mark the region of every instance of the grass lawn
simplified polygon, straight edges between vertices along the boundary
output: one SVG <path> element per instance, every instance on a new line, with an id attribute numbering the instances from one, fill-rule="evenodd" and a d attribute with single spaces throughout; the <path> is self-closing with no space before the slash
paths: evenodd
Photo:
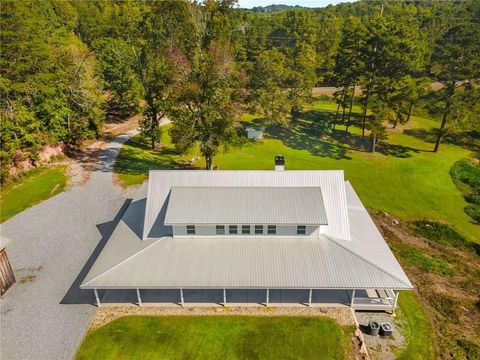
<path id="1" fill-rule="evenodd" d="M 48 169 L 43 168 L 35 170 L 21 178 L 21 183 L 15 183 L 2 187 L 0 194 L 0 222 L 3 222 L 20 212 L 26 209 L 63 191 L 67 183 L 67 178 L 65 174 L 66 170 L 66 166 L 56 166 Z"/>
<path id="2" fill-rule="evenodd" d="M 412 291 L 404 291 L 399 298 L 398 306 L 400 307 L 400 311 L 398 311 L 398 316 L 404 317 L 407 321 L 408 327 L 404 334 L 406 338 L 406 344 L 405 348 L 402 348 L 397 358 L 399 360 L 426 360 L 435 359 L 435 352 L 432 335 L 433 331 L 432 326 L 427 316 L 421 308 L 414 292 Z"/>
<path id="3" fill-rule="evenodd" d="M 111 359 L 196 359 L 267 359 L 305 359 L 347 359 L 350 352 L 349 340 L 353 332 L 353 327 L 341 327 L 334 320 L 324 317 L 259 317 L 233 316 L 188 316 L 148 317 L 132 316 L 118 319 L 87 334 L 76 356 L 76 360 Z"/>
<path id="4" fill-rule="evenodd" d="M 449 223 L 465 237 L 478 242 L 480 226 L 473 224 L 463 210 L 467 204 L 452 180 L 449 173 L 452 165 L 459 159 L 469 156 L 471 152 L 466 146 L 474 147 L 473 143 L 442 144 L 439 153 L 433 153 L 433 131 L 439 124 L 433 120 L 414 116 L 407 125 L 400 129 L 390 129 L 388 140 L 378 146 L 378 152 L 373 154 L 367 151 L 368 142 L 361 144 L 361 129 L 352 125 L 349 135 L 345 135 L 340 125 L 330 138 L 322 140 L 315 130 L 315 123 L 325 117 L 331 117 L 337 106 L 331 102 L 317 102 L 287 129 L 268 126 L 265 139 L 258 142 L 247 142 L 243 147 L 215 156 L 214 163 L 220 169 L 272 169 L 274 156 L 281 153 L 286 157 L 286 169 L 344 169 L 346 177 L 353 185 L 366 206 L 374 209 L 386 211 L 405 220 L 430 219 Z M 157 169 L 184 168 L 189 166 L 188 160 L 199 154 L 194 150 L 189 154 L 182 156 L 178 155 L 169 140 L 168 131 L 164 131 L 163 138 L 165 145 L 163 149 L 151 151 L 146 143 L 138 136 L 123 146 L 115 167 L 115 171 L 123 185 L 139 184 L 145 180 L 149 169 Z M 242 119 L 246 122 L 261 123 L 261 119 L 256 119 L 250 115 L 245 115 Z M 203 159 L 193 165 L 199 168 L 204 166 Z M 354 107 L 354 112 L 357 117 L 361 110 Z"/>

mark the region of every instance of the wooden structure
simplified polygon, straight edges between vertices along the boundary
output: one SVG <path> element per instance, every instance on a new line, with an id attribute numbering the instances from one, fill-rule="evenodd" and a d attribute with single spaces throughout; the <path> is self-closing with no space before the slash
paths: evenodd
<path id="1" fill-rule="evenodd" d="M 0 297 L 15 283 L 15 278 L 10 264 L 8 258 L 5 247 L 0 250 Z"/>

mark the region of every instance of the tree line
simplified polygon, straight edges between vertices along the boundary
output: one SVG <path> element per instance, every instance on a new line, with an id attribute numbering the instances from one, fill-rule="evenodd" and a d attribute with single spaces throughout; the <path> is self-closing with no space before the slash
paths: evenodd
<path id="1" fill-rule="evenodd" d="M 153 149 L 159 143 L 161 134 L 160 120 L 167 115 L 172 121 L 170 136 L 180 152 L 198 145 L 209 170 L 219 150 L 240 143 L 239 116 L 247 110 L 264 117 L 270 124 L 284 126 L 312 100 L 312 88 L 324 85 L 337 87 L 334 96 L 338 106 L 333 124 L 326 126 L 330 130 L 341 123 L 347 131 L 353 123 L 352 110 L 354 103 L 362 106 L 362 138 L 368 139 L 373 152 L 378 140 L 386 136 L 386 124 L 396 125 L 407 121 L 420 98 L 430 98 L 431 110 L 441 118 L 434 149 L 438 151 L 442 139 L 452 126 L 460 126 L 466 129 L 478 126 L 478 86 L 480 63 L 480 6 L 478 2 L 433 1 L 429 2 L 363 1 L 317 9 L 292 8 L 267 13 L 236 8 L 236 0 L 190 2 L 182 1 L 3 1 L 1 7 L 0 99 L 2 179 L 7 178 L 9 167 L 26 158 L 35 161 L 39 148 L 57 141 L 75 145 L 88 138 L 99 136 L 106 116 L 123 118 L 142 112 L 141 130 L 150 140 Z M 442 83 L 441 89 L 432 93 L 428 85 L 433 81 Z"/>

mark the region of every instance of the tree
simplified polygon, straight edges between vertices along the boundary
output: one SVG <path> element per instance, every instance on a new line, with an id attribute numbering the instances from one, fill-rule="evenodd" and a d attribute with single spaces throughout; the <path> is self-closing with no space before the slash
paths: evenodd
<path id="1" fill-rule="evenodd" d="M 444 86 L 439 92 L 441 97 L 442 109 L 442 118 L 440 127 L 437 133 L 434 152 L 438 152 L 440 145 L 442 139 L 448 131 L 447 127 L 447 123 L 451 122 L 462 123 L 468 119 L 466 111 L 461 111 L 462 106 L 468 108 L 475 105 L 467 101 L 478 102 L 478 98 L 464 95 L 473 94 L 474 85 L 480 77 L 480 27 L 463 25 L 455 27 L 446 32 L 437 42 L 432 56 L 431 67 L 431 71 L 434 78 Z"/>
<path id="2" fill-rule="evenodd" d="M 173 124 L 170 132 L 172 140 L 178 150 L 184 152 L 198 143 L 201 152 L 205 159 L 205 166 L 207 170 L 212 169 L 214 156 L 218 153 L 220 147 L 227 149 L 238 140 L 239 120 L 243 93 L 242 74 L 237 69 L 230 51 L 229 39 L 231 30 L 224 28 L 224 18 L 229 11 L 230 1 L 221 2 L 207 1 L 201 8 L 194 5 L 190 8 L 193 17 L 195 33 L 195 45 L 189 59 L 176 48 L 173 62 L 176 73 L 181 74 L 181 78 L 176 89 L 176 97 L 169 111 Z"/>
<path id="3" fill-rule="evenodd" d="M 343 109 L 342 117 L 342 121 L 346 126 L 346 132 L 348 132 L 348 128 L 350 124 L 356 87 L 359 81 L 360 76 L 364 70 L 365 65 L 361 54 L 361 50 L 364 46 L 364 40 L 366 36 L 366 28 L 359 20 L 353 17 L 349 17 L 344 26 L 342 37 L 337 54 L 335 58 L 335 71 L 334 82 L 336 87 L 340 88 L 340 95 L 337 100 Z M 347 119 L 345 119 L 345 110 L 348 105 L 349 111 Z"/>
<path id="4" fill-rule="evenodd" d="M 143 88 L 136 75 L 134 67 L 135 61 L 131 48 L 125 40 L 121 39 L 103 38 L 92 42 L 101 67 L 105 87 L 109 90 L 111 99 L 108 102 L 109 111 L 119 117 L 124 118 L 133 115 L 138 114 L 140 110 L 140 103 L 144 95 Z"/>
<path id="5" fill-rule="evenodd" d="M 0 113 L 2 126 L 1 143 L 1 155 L 2 181 L 5 180 L 9 168 L 20 160 L 28 159 L 34 162 L 41 147 L 52 143 L 61 142 L 75 144 L 87 138 L 97 136 L 101 133 L 104 117 L 102 88 L 99 80 L 98 65 L 95 56 L 81 40 L 73 32 L 76 21 L 76 14 L 72 4 L 67 2 L 58 3 L 53 1 L 37 2 L 17 2 L 9 1 L 1 4 L 1 38 L 2 50 L 0 54 Z"/>
<path id="6" fill-rule="evenodd" d="M 144 14 L 144 18 L 139 22 L 139 37 L 133 38 L 128 36 L 127 41 L 130 45 L 134 60 L 133 68 L 138 79 L 143 88 L 146 105 L 144 112 L 145 117 L 140 124 L 140 128 L 143 134 L 151 139 L 151 148 L 154 149 L 161 138 L 160 120 L 168 114 L 177 82 L 175 70 L 168 59 L 169 52 L 177 48 L 186 51 L 185 39 L 190 37 L 187 32 L 188 26 L 192 24 L 189 12 L 189 4 L 182 2 L 153 2 L 150 9 Z M 158 19 L 162 20 L 160 25 Z"/>
<path id="7" fill-rule="evenodd" d="M 262 52 L 255 63 L 254 70 L 251 76 L 251 94 L 250 98 L 254 106 L 254 110 L 266 118 L 271 125 L 276 124 L 284 126 L 288 126 L 291 119 L 292 106 L 286 86 L 290 71 L 287 64 L 286 56 L 277 49 L 273 49 Z"/>
<path id="8" fill-rule="evenodd" d="M 380 101 L 372 96 L 371 103 L 371 113 L 368 117 L 367 127 L 370 131 L 370 138 L 371 144 L 370 151 L 375 152 L 378 141 L 386 138 L 386 131 L 385 122 L 391 122 L 393 115 L 391 110 L 385 102 Z"/>
<path id="9" fill-rule="evenodd" d="M 364 92 L 362 103 L 363 111 L 362 137 L 365 133 L 366 119 L 369 107 L 369 98 L 374 97 L 376 102 L 385 102 L 391 109 L 401 109 L 404 100 L 403 96 L 394 96 L 404 91 L 410 77 L 423 69 L 427 55 L 425 38 L 418 29 L 418 23 L 404 18 L 402 22 L 398 21 L 403 15 L 395 11 L 382 17 L 373 17 L 368 25 L 368 33 L 365 39 L 360 55 L 364 64 L 363 76 L 360 77 L 360 82 Z"/>

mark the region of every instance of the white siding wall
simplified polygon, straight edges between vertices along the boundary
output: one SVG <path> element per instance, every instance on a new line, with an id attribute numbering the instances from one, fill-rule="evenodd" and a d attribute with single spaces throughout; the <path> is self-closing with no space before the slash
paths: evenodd
<path id="1" fill-rule="evenodd" d="M 306 235 L 297 235 L 297 226 L 277 225 L 277 231 L 276 235 L 268 235 L 267 232 L 268 224 L 263 224 L 264 228 L 264 235 L 254 235 L 254 225 L 251 225 L 251 235 L 242 234 L 242 225 L 238 225 L 238 235 L 232 235 L 228 234 L 228 223 L 225 227 L 225 236 L 290 236 L 297 236 L 318 237 L 320 232 L 322 234 L 322 226 L 306 226 Z M 216 225 L 196 225 L 195 228 L 196 233 L 195 236 L 222 236 L 220 235 L 216 235 Z M 191 236 L 187 235 L 186 226 L 184 225 L 180 226 L 178 225 L 173 227 L 173 236 Z M 261 225 L 260 223 L 255 225 Z"/>

